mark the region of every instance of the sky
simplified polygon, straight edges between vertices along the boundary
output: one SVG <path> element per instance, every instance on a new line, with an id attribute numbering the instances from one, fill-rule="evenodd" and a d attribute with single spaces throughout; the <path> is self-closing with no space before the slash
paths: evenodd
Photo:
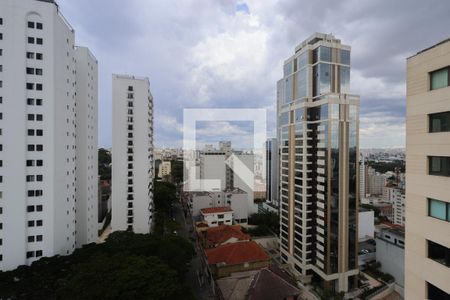
<path id="1" fill-rule="evenodd" d="M 360 124 L 360 148 L 392 148 L 405 146 L 406 58 L 450 36 L 450 1 L 446 0 L 310 0 L 249 0 L 245 1 L 221 0 L 57 0 L 61 11 L 76 32 L 76 45 L 89 47 L 99 62 L 99 146 L 112 147 L 112 73 L 149 76 L 154 103 L 155 143 L 157 147 L 182 147 L 183 108 L 267 108 L 268 136 L 275 136 L 276 110 L 276 81 L 282 78 L 283 61 L 292 55 L 296 46 L 315 32 L 331 33 L 352 48 L 351 93 L 361 95 Z M 216 137 L 229 136 L 236 137 L 244 133 L 238 124 L 210 124 Z"/>

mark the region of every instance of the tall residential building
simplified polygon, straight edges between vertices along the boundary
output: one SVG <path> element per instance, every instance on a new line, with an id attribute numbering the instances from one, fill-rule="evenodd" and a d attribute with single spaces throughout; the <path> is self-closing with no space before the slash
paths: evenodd
<path id="1" fill-rule="evenodd" d="M 279 158 L 278 147 L 278 142 L 276 138 L 271 138 L 266 141 L 266 202 L 270 203 L 273 207 L 279 207 L 278 195 L 279 183 L 279 178 L 278 174 L 279 170 L 278 163 Z"/>
<path id="2" fill-rule="evenodd" d="M 84 47 L 75 47 L 76 73 L 76 137 L 77 141 L 76 150 L 77 161 L 76 170 L 76 203 L 75 207 L 76 211 L 76 246 L 80 247 L 84 244 L 95 242 L 98 236 L 98 62 L 88 48 Z"/>
<path id="3" fill-rule="evenodd" d="M 358 273 L 357 256 L 357 223 L 359 191 L 358 183 L 359 167 L 358 127 L 359 97 L 350 94 L 350 46 L 344 45 L 332 35 L 316 33 L 295 48 L 295 53 L 284 62 L 284 76 L 277 84 L 278 118 L 278 135 L 280 154 L 281 256 L 283 263 L 288 263 L 303 282 L 315 281 L 325 289 L 338 292 L 347 291 L 356 286 Z"/>
<path id="4" fill-rule="evenodd" d="M 112 176 L 112 231 L 128 230 L 138 233 L 150 233 L 152 224 L 153 194 L 154 167 L 153 152 L 153 98 L 150 91 L 150 84 L 148 78 L 123 75 L 113 75 L 113 119 Z"/>
<path id="5" fill-rule="evenodd" d="M 368 162 L 364 156 L 360 156 L 360 171 L 359 175 L 360 181 L 359 180 L 360 199 L 365 198 L 368 193 L 369 182 L 369 178 L 368 169 L 369 169 Z"/>
<path id="6" fill-rule="evenodd" d="M 93 57 L 85 58 L 82 53 L 88 53 L 87 49 L 74 47 L 74 30 L 65 20 L 54 1 L 24 0 L 2 0 L 0 6 L 0 199 L 0 270 L 9 270 L 23 264 L 29 264 L 43 256 L 64 255 L 72 253 L 74 248 L 97 238 L 97 223 L 91 223 L 91 209 L 96 215 L 97 158 L 92 156 L 97 150 L 97 83 L 96 62 Z M 77 127 L 84 122 L 87 102 L 96 110 L 89 113 L 91 118 L 85 124 L 90 130 Z M 87 63 L 93 64 L 95 71 L 81 73 Z M 93 88 L 88 90 L 86 82 Z"/>
<path id="7" fill-rule="evenodd" d="M 405 274 L 405 299 L 450 299 L 450 73 L 450 38 L 422 51 L 407 59 L 407 106 L 406 129 L 406 229 Z"/>

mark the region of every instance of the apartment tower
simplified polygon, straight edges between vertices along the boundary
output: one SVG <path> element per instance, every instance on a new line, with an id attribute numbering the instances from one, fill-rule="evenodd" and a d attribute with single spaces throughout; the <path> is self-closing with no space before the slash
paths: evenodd
<path id="1" fill-rule="evenodd" d="M 450 40 L 446 40 L 407 58 L 407 106 L 406 129 L 406 199 L 405 203 L 406 225 L 405 273 L 405 299 L 412 300 L 417 299 L 446 300 L 450 299 L 450 73 Z"/>
<path id="2" fill-rule="evenodd" d="M 24 264 L 29 264 L 44 256 L 71 254 L 76 247 L 95 240 L 97 236 L 97 222 L 87 222 L 79 216 L 86 213 L 78 207 L 87 207 L 95 213 L 97 200 L 88 197 L 92 192 L 85 190 L 97 184 L 97 177 L 88 176 L 88 172 L 83 173 L 81 165 L 96 173 L 97 158 L 91 156 L 97 151 L 97 112 L 89 112 L 89 133 L 84 134 L 77 130 L 87 111 L 79 111 L 77 104 L 90 103 L 93 107 L 97 107 L 97 74 L 91 70 L 89 80 L 87 74 L 77 74 L 83 67 L 78 64 L 92 64 L 96 71 L 97 63 L 91 54 L 89 62 L 79 57 L 80 49 L 74 46 L 74 31 L 61 14 L 55 1 L 23 0 L 1 0 L 0 5 L 0 270 L 9 270 Z M 81 82 L 88 82 L 93 87 L 88 92 Z"/>
<path id="3" fill-rule="evenodd" d="M 153 193 L 154 168 L 153 151 L 153 98 L 150 92 L 150 84 L 148 78 L 123 75 L 113 75 L 113 119 L 112 176 L 112 231 L 126 230 L 138 233 L 150 233 L 152 225 Z"/>
<path id="4" fill-rule="evenodd" d="M 284 76 L 277 84 L 278 135 L 280 154 L 280 240 L 282 262 L 290 265 L 293 271 L 303 283 L 317 282 L 325 289 L 337 292 L 347 291 L 356 286 L 358 273 L 357 254 L 357 223 L 359 192 L 358 182 L 359 176 L 359 156 L 358 133 L 359 96 L 350 95 L 350 47 L 343 44 L 332 35 L 316 33 L 295 48 L 295 53 L 284 62 Z"/>

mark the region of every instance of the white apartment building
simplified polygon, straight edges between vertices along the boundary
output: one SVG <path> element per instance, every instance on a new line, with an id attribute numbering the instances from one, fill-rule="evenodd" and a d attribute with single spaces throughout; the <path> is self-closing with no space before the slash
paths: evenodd
<path id="1" fill-rule="evenodd" d="M 404 226 L 405 222 L 405 192 L 404 190 L 397 187 L 386 187 L 385 190 L 386 200 L 393 205 L 393 222 L 396 224 Z"/>
<path id="2" fill-rule="evenodd" d="M 190 195 L 190 201 L 191 215 L 195 218 L 199 218 L 201 215 L 201 210 L 206 208 L 229 207 L 233 212 L 233 221 L 236 223 L 247 223 L 248 221 L 249 214 L 247 202 L 247 193 L 239 189 L 235 189 L 231 190 L 211 192 L 192 192 Z"/>
<path id="3" fill-rule="evenodd" d="M 88 48 L 84 47 L 75 47 L 76 73 L 76 105 L 75 109 L 76 115 L 76 137 L 77 141 L 76 150 L 77 161 L 76 170 L 76 203 L 75 207 L 76 211 L 76 246 L 79 247 L 85 244 L 95 242 L 98 236 L 98 126 L 98 62 Z"/>
<path id="4" fill-rule="evenodd" d="M 450 67 L 450 38 L 421 51 L 407 59 L 407 100 L 406 123 L 406 213 L 405 283 L 405 299 L 411 300 L 434 299 L 450 299 Z"/>
<path id="5" fill-rule="evenodd" d="M 150 233 L 152 222 L 154 168 L 153 151 L 153 98 L 150 91 L 150 84 L 148 78 L 123 75 L 113 75 L 113 118 L 114 122 L 113 131 L 112 166 L 112 231 L 128 230 L 138 233 Z"/>
<path id="6" fill-rule="evenodd" d="M 91 223 L 81 224 L 91 215 L 81 208 L 88 208 L 94 212 L 94 221 L 96 214 L 96 190 L 82 190 L 97 185 L 96 155 L 92 158 L 91 152 L 97 152 L 97 74 L 91 69 L 90 80 L 83 74 L 76 74 L 88 62 L 94 64 L 95 59 L 84 60 L 81 48 L 77 50 L 74 45 L 74 29 L 64 20 L 55 1 L 23 0 L 1 0 L 0 6 L 0 270 L 10 270 L 24 264 L 29 264 L 43 256 L 64 255 L 72 253 L 75 247 L 96 239 L 97 228 L 91 232 Z M 82 123 L 83 109 L 78 110 L 78 104 L 83 107 L 88 104 L 96 108 L 90 114 L 90 131 L 77 130 L 76 125 Z M 89 91 L 85 88 L 87 82 L 94 87 Z M 84 171 L 82 166 L 92 168 L 92 172 Z M 76 176 L 87 176 L 83 180 Z M 89 92 L 90 99 L 86 98 Z"/>
<path id="7" fill-rule="evenodd" d="M 171 162 L 169 161 L 162 161 L 159 166 L 158 172 L 158 176 L 159 178 L 163 178 L 163 177 L 171 174 Z"/>
<path id="8" fill-rule="evenodd" d="M 365 183 L 369 186 L 366 189 L 370 195 L 383 195 L 384 193 L 384 189 L 386 185 L 386 176 L 377 172 L 372 168 L 368 166 L 368 181 Z"/>
<path id="9" fill-rule="evenodd" d="M 233 223 L 233 210 L 229 207 L 212 207 L 208 208 L 204 208 L 200 210 L 201 218 L 202 216 L 203 221 L 207 223 L 209 227 L 217 227 L 221 225 L 232 225 Z"/>

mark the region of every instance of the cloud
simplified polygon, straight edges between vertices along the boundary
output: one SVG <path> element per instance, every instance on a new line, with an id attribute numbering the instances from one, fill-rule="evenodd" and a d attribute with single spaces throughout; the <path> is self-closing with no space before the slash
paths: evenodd
<path id="1" fill-rule="evenodd" d="M 344 43 L 352 46 L 352 93 L 361 95 L 361 147 L 404 146 L 405 81 L 406 57 L 447 37 L 450 20 L 447 15 L 450 8 L 450 1 L 392 0 L 371 1 L 349 0 L 338 1 L 330 0 L 309 1 L 287 0 L 270 1 L 250 0 L 245 1 L 231 0 L 202 1 L 188 0 L 147 1 L 133 0 L 124 1 L 118 0 L 100 1 L 81 0 L 77 1 L 60 0 L 59 4 L 62 12 L 75 29 L 77 44 L 89 46 L 99 61 L 99 100 L 99 144 L 110 147 L 113 125 L 111 107 L 111 73 L 128 73 L 150 77 L 155 110 L 155 144 L 163 146 L 181 146 L 182 137 L 181 126 L 183 108 L 216 107 L 264 107 L 268 109 L 268 130 L 272 136 L 275 132 L 276 116 L 276 81 L 281 78 L 283 61 L 294 53 L 294 47 L 314 32 L 332 33 Z"/>

